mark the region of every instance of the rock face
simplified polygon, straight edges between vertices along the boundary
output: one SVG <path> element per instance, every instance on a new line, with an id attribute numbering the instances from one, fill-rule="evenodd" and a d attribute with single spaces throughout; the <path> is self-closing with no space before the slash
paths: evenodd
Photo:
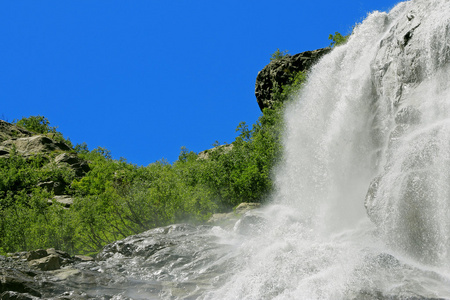
<path id="1" fill-rule="evenodd" d="M 272 98 L 273 89 L 276 85 L 280 87 L 288 82 L 292 75 L 300 71 L 307 71 L 324 55 L 330 52 L 331 48 L 324 48 L 316 50 L 304 52 L 290 56 L 285 56 L 280 59 L 272 61 L 258 73 L 255 86 L 255 95 L 261 111 L 265 108 L 272 108 L 274 101 Z"/>
<path id="2" fill-rule="evenodd" d="M 0 142 L 13 138 L 29 137 L 33 135 L 32 132 L 26 130 L 16 126 L 10 123 L 0 120 Z"/>
<path id="3" fill-rule="evenodd" d="M 84 176 L 90 169 L 88 163 L 85 161 L 79 158 L 76 154 L 72 153 L 63 153 L 55 157 L 54 161 L 55 163 L 60 165 L 65 164 L 67 165 L 75 171 L 75 175 L 78 177 Z"/>
<path id="4" fill-rule="evenodd" d="M 49 153 L 53 151 L 69 151 L 70 147 L 63 143 L 55 141 L 44 135 L 34 135 L 36 136 L 9 139 L 4 141 L 0 144 L 0 153 L 4 153 L 5 157 L 14 146 L 18 153 L 25 157 L 29 157 L 41 153 Z"/>
<path id="5" fill-rule="evenodd" d="M 367 194 L 365 204 L 369 216 L 390 244 L 425 263 L 440 265 L 446 264 L 450 257 L 448 250 L 449 233 L 448 220 L 448 185 L 449 179 L 448 150 L 448 138 L 450 131 L 447 125 L 450 107 L 448 103 L 450 67 L 450 20 L 448 16 L 448 1 L 415 1 L 406 3 L 399 15 L 398 20 L 381 42 L 372 64 L 373 81 L 380 103 L 376 110 L 374 128 L 379 134 L 373 136 L 386 136 L 386 140 L 378 141 L 384 150 L 380 155 L 382 164 L 379 173 L 375 175 Z M 381 109 L 384 102 L 388 109 Z"/>
<path id="6" fill-rule="evenodd" d="M 53 140 L 50 135 L 36 134 L 10 123 L 0 120 L 0 157 L 8 157 L 10 151 L 14 146 L 19 156 L 28 157 L 38 154 L 47 154 L 53 151 L 71 151 L 70 147 L 64 143 Z"/>

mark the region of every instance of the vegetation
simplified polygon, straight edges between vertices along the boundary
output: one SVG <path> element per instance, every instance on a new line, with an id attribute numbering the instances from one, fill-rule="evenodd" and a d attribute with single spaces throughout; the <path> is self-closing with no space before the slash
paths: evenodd
<path id="1" fill-rule="evenodd" d="M 271 56 L 270 61 L 275 61 L 281 59 L 286 56 L 290 56 L 289 55 L 287 50 L 283 51 L 280 51 L 279 47 Z"/>
<path id="2" fill-rule="evenodd" d="M 280 139 L 283 126 L 283 106 L 290 94 L 299 89 L 305 78 L 305 73 L 292 74 L 290 82 L 277 90 L 278 104 L 272 109 L 266 109 L 255 124 L 251 128 L 242 121 L 237 128 L 238 135 L 232 144 L 219 145 L 215 142 L 215 148 L 204 155 L 199 155 L 183 147 L 177 161 L 172 164 L 162 160 L 144 167 L 131 164 L 124 159 L 113 159 L 110 152 L 103 148 L 89 149 L 85 143 L 73 146 L 71 152 L 89 163 L 90 171 L 82 177 L 77 177 L 71 168 L 63 164 L 57 165 L 54 161 L 55 154 L 41 155 L 25 158 L 12 149 L 8 157 L 0 158 L 0 253 L 14 252 L 40 248 L 53 247 L 72 253 L 95 253 L 108 243 L 152 228 L 178 222 L 205 222 L 213 213 L 227 211 L 243 202 L 265 202 L 265 196 L 273 189 L 272 170 L 280 157 L 281 149 Z M 53 138 L 69 143 L 43 115 L 16 120 L 15 124 L 38 134 L 51 134 Z M 38 183 L 49 181 L 62 182 L 67 188 L 65 193 L 75 199 L 70 208 L 66 208 L 53 199 L 53 192 Z M 278 50 L 272 57 L 276 58 L 287 54 Z"/>
<path id="3" fill-rule="evenodd" d="M 51 127 L 48 119 L 43 116 L 38 115 L 38 116 L 23 117 L 23 118 L 19 120 L 15 120 L 12 122 L 18 126 L 37 134 L 45 134 L 57 141 L 66 143 L 70 146 L 73 146 L 69 139 L 65 139 L 61 133 L 57 131 L 57 127 Z"/>
<path id="4" fill-rule="evenodd" d="M 329 46 L 332 47 L 338 46 L 346 43 L 350 35 L 346 35 L 344 36 L 338 32 L 335 32 L 335 34 L 330 34 L 328 39 L 332 41 L 331 42 Z"/>

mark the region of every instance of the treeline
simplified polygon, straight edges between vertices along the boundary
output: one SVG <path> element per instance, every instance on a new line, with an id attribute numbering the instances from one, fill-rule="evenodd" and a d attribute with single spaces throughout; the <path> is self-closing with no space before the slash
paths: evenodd
<path id="1" fill-rule="evenodd" d="M 144 167 L 131 164 L 124 159 L 113 159 L 108 149 L 100 148 L 89 150 L 85 143 L 74 146 L 43 117 L 30 117 L 14 122 L 19 126 L 39 134 L 45 134 L 61 141 L 65 141 L 78 156 L 89 163 L 90 172 L 79 178 L 71 168 L 55 164 L 52 159 L 60 152 L 24 158 L 13 149 L 7 158 L 0 158 L 0 253 L 4 253 L 52 247 L 72 253 L 95 253 L 108 243 L 156 227 L 178 222 L 205 222 L 213 213 L 228 211 L 242 202 L 263 202 L 273 188 L 272 171 L 281 155 L 281 134 L 283 130 L 283 106 L 290 94 L 299 89 L 305 78 L 304 73 L 292 74 L 291 82 L 273 93 L 280 100 L 275 108 L 265 110 L 256 123 L 251 128 L 243 122 L 237 128 L 239 134 L 232 144 L 219 145 L 208 151 L 198 154 L 183 147 L 177 161 L 172 164 L 162 160 Z M 68 208 L 53 200 L 54 194 L 38 184 L 51 180 L 63 182 L 67 186 L 65 193 L 73 198 L 73 204 Z"/>

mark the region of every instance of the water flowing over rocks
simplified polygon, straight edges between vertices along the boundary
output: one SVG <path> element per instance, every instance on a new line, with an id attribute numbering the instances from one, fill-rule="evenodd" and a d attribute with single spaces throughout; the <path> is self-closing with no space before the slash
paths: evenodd
<path id="1" fill-rule="evenodd" d="M 219 226 L 203 225 L 176 224 L 165 227 L 157 228 L 115 242 L 106 246 L 96 256 L 95 260 L 88 256 L 72 256 L 62 251 L 52 249 L 13 253 L 6 257 L 0 256 L 0 291 L 1 299 L 148 299 L 198 299 L 204 292 L 221 285 L 228 275 L 227 270 L 234 265 L 235 254 L 232 250 L 234 244 L 228 240 L 229 234 Z M 236 224 L 236 216 L 242 216 L 242 221 L 258 213 L 257 203 L 243 203 L 229 217 L 231 223 Z M 235 229 L 236 233 L 244 229 Z"/>
<path id="2" fill-rule="evenodd" d="M 450 61 L 450 32 L 449 3 L 441 1 L 414 1 L 410 5 L 406 5 L 397 22 L 380 42 L 380 47 L 373 62 L 374 85 L 381 102 L 390 104 L 390 120 L 377 113 L 375 126 L 389 128 L 391 132 L 384 132 L 383 136 L 388 138 L 380 143 L 386 144 L 384 166 L 371 184 L 365 203 L 369 215 L 386 237 L 390 244 L 412 255 L 421 261 L 438 265 L 449 265 L 449 239 L 448 212 L 450 205 L 448 201 L 448 187 L 449 173 L 447 156 L 449 131 L 448 124 L 449 103 L 443 99 L 448 98 Z M 397 187 L 393 194 L 392 185 Z"/>

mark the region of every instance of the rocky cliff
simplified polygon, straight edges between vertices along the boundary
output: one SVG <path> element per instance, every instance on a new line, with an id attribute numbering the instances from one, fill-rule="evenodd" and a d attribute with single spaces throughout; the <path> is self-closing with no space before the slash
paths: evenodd
<path id="1" fill-rule="evenodd" d="M 307 71 L 324 55 L 330 52 L 332 48 L 323 48 L 312 51 L 308 51 L 293 55 L 287 55 L 281 58 L 272 61 L 258 73 L 255 86 L 255 95 L 261 111 L 265 108 L 272 108 L 275 100 L 273 97 L 274 87 L 280 87 L 289 83 L 292 75 L 300 71 Z"/>

